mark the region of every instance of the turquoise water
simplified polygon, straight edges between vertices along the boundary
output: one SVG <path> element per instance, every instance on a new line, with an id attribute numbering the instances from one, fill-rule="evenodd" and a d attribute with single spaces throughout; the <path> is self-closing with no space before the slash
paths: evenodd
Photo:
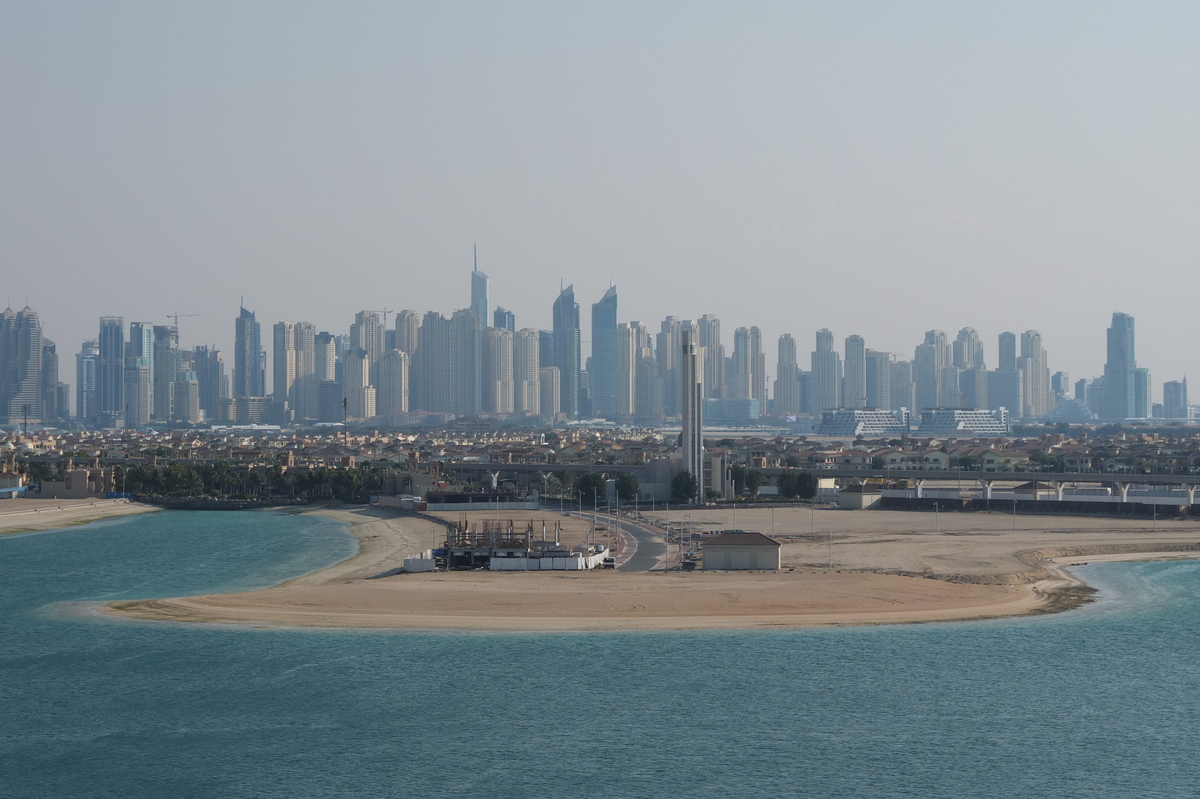
<path id="1" fill-rule="evenodd" d="M 114 520 L 58 532 L 0 537 L 0 797 L 660 797 L 1191 797 L 1199 790 L 1200 565 L 1193 563 L 1107 564 L 1080 570 L 1101 592 L 1102 601 L 1067 615 L 995 622 L 807 631 L 578 634 L 472 634 L 262 630 L 103 620 L 79 614 L 72 602 L 230 590 L 269 584 L 347 556 L 354 542 L 329 520 L 264 513 L 169 512 Z"/>

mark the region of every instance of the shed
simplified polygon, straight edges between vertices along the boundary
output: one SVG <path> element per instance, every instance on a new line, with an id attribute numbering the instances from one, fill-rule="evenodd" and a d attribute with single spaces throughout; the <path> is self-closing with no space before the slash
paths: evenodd
<path id="1" fill-rule="evenodd" d="M 881 490 L 876 485 L 862 485 L 850 486 L 839 491 L 839 504 L 845 509 L 865 509 L 870 508 L 878 504 L 882 497 Z"/>
<path id="2" fill-rule="evenodd" d="M 781 542 L 758 532 L 739 532 L 721 532 L 704 541 L 703 565 L 705 570 L 779 570 L 781 566 Z"/>

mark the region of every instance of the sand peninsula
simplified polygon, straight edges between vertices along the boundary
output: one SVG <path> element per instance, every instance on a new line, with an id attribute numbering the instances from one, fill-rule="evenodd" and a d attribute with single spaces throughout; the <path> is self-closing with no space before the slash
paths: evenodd
<path id="1" fill-rule="evenodd" d="M 551 631 L 784 628 L 930 622 L 1016 616 L 1065 610 L 1086 602 L 1091 591 L 1063 567 L 1086 562 L 1200 557 L 1200 521 L 1009 515 L 1004 513 L 942 513 L 789 509 L 746 508 L 736 511 L 696 510 L 686 520 L 697 529 L 736 527 L 774 533 L 785 542 L 782 572 L 582 572 L 530 573 L 471 572 L 396 574 L 403 556 L 440 544 L 445 528 L 431 520 L 371 508 L 309 510 L 347 523 L 360 542 L 359 554 L 338 564 L 267 589 L 242 593 L 120 602 L 100 607 L 102 612 L 131 618 L 276 627 L 295 626 L 462 630 Z M 550 510 L 515 515 L 552 522 L 563 517 Z M 582 520 L 572 520 L 570 534 L 581 535 Z"/>
<path id="2" fill-rule="evenodd" d="M 155 507 L 131 502 L 125 499 L 37 499 L 15 498 L 0 502 L 0 535 L 55 529 L 85 524 L 106 518 L 152 512 L 160 509 Z"/>

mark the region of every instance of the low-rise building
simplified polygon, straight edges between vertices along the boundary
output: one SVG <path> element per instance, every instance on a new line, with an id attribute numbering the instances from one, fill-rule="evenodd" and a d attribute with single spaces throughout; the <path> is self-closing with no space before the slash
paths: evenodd
<path id="1" fill-rule="evenodd" d="M 781 566 L 781 543 L 773 538 L 757 532 L 746 532 L 739 531 L 720 533 L 704 541 L 703 566 L 705 570 L 779 570 Z"/>

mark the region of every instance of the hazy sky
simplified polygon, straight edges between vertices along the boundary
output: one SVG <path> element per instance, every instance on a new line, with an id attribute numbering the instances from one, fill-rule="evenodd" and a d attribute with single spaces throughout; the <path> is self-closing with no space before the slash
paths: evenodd
<path id="1" fill-rule="evenodd" d="M 807 354 L 816 328 L 864 335 L 868 346 L 909 356 L 927 329 L 978 328 L 993 369 L 999 331 L 1041 330 L 1052 370 L 1068 370 L 1073 379 L 1102 373 L 1106 327 L 1116 309 L 1136 316 L 1139 364 L 1151 368 L 1157 400 L 1164 380 L 1200 374 L 1197 310 L 1200 255 L 1200 4 L 1193 2 L 990 2 L 568 3 L 90 2 L 0 2 L 0 240 L 4 289 L 12 306 L 33 305 L 74 383 L 73 354 L 106 314 L 162 324 L 171 312 L 201 314 L 180 321 L 183 345 L 216 344 L 232 362 L 233 321 L 242 295 L 265 329 L 285 318 L 344 333 L 359 309 L 451 310 L 468 306 L 472 243 L 491 278 L 492 302 L 514 310 L 518 326 L 547 327 L 560 280 L 574 284 L 589 340 L 590 305 L 615 281 L 623 321 L 718 314 L 729 347 L 735 326 L 760 325 L 773 375 L 777 335 L 790 331 Z"/>

